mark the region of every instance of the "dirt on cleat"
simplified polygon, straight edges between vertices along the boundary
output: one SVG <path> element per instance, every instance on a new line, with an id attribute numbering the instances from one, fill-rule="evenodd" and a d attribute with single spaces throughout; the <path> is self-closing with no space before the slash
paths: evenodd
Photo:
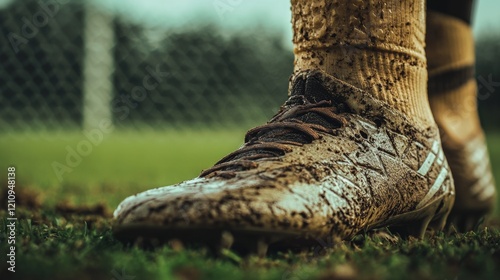
<path id="1" fill-rule="evenodd" d="M 389 226 L 405 230 L 405 234 L 420 237 L 429 225 L 441 230 L 452 207 L 454 198 L 454 185 L 446 159 L 440 156 L 442 152 L 437 127 L 417 128 L 400 113 L 388 105 L 373 98 L 368 94 L 320 71 L 307 71 L 296 74 L 291 81 L 290 97 L 277 115 L 264 125 L 250 130 L 245 137 L 245 143 L 241 148 L 225 157 L 197 178 L 175 185 L 150 190 L 125 199 L 115 211 L 116 225 L 113 230 L 117 239 L 128 240 L 140 236 L 192 239 L 209 243 L 219 242 L 222 232 L 230 231 L 234 238 L 233 247 L 255 246 L 256 254 L 263 254 L 266 245 L 278 243 L 309 246 L 320 240 L 337 240 L 348 239 L 360 232 Z"/>

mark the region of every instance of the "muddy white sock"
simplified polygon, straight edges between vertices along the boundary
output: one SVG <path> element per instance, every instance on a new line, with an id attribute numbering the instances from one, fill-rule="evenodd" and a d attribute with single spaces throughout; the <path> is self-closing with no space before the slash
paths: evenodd
<path id="1" fill-rule="evenodd" d="M 446 140 L 449 145 L 462 145 L 476 136 L 481 131 L 477 108 L 477 86 L 474 77 L 474 69 L 475 59 L 473 35 L 470 26 L 465 22 L 457 18 L 440 13 L 429 11 L 427 18 L 427 52 L 429 76 L 429 98 L 434 116 L 442 131 L 446 136 Z"/>
<path id="2" fill-rule="evenodd" d="M 308 0 L 292 0 L 292 20 L 294 32 L 295 71 L 310 69 L 320 69 L 344 81 L 364 90 L 378 99 L 387 103 L 405 114 L 418 125 L 423 126 L 435 125 L 429 106 L 427 92 L 427 75 L 425 51 L 425 4 L 423 0 L 364 0 L 342 1 Z"/>

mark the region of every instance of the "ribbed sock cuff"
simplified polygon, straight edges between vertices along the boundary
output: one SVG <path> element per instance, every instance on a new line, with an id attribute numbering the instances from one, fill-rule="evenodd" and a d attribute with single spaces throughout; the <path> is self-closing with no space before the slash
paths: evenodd
<path id="1" fill-rule="evenodd" d="M 334 1 L 292 0 L 292 20 L 294 29 L 295 71 L 307 69 L 319 69 L 361 89 L 392 106 L 424 126 L 434 125 L 427 94 L 427 68 L 425 52 L 425 8 L 424 1 L 378 0 Z"/>
<path id="2" fill-rule="evenodd" d="M 427 72 L 424 64 L 420 59 L 409 57 L 408 55 L 394 52 L 384 52 L 362 49 L 349 49 L 335 48 L 327 51 L 318 50 L 296 53 L 296 69 L 320 69 L 352 85 L 361 89 L 408 115 L 429 121 L 428 125 L 434 122 L 428 118 L 431 113 L 427 96 Z"/>

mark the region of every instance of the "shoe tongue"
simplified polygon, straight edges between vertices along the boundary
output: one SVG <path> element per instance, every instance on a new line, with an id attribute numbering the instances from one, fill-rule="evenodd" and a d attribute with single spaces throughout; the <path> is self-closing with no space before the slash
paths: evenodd
<path id="1" fill-rule="evenodd" d="M 287 105 L 300 105 L 305 100 L 301 96 L 305 97 L 306 100 L 311 103 L 316 103 L 323 100 L 332 100 L 332 95 L 327 91 L 319 77 L 310 75 L 301 75 L 294 80 L 292 85 L 290 94 L 291 98 L 287 101 Z M 277 140 L 283 140 L 300 142 L 304 143 L 307 142 L 307 137 L 299 133 L 291 131 L 285 131 L 280 129 L 275 131 L 271 131 L 260 137 L 260 140 L 266 142 L 271 142 Z M 298 120 L 308 123 L 317 124 L 327 128 L 334 128 L 336 125 L 329 122 L 324 118 L 315 113 L 311 112 L 296 118 Z M 300 97 L 294 99 L 293 97 Z"/>
<path id="2" fill-rule="evenodd" d="M 318 102 L 322 100 L 332 100 L 332 95 L 327 91 L 319 77 L 315 76 L 308 75 L 304 75 L 296 78 L 292 85 L 291 90 L 290 96 L 298 96 L 303 95 L 309 102 L 314 103 Z"/>
<path id="3" fill-rule="evenodd" d="M 320 79 L 321 77 L 309 75 L 300 75 L 294 79 L 291 88 L 289 100 L 285 104 L 289 106 L 302 105 L 306 100 L 310 103 L 317 103 L 323 100 L 332 100 L 332 95 L 324 86 Z M 263 142 L 289 141 L 301 143 L 307 143 L 310 141 L 308 136 L 293 130 L 287 129 L 274 129 L 274 130 L 266 132 L 258 137 L 258 141 Z M 328 128 L 335 128 L 339 126 L 335 123 L 332 123 L 328 121 L 323 117 L 313 112 L 311 112 L 294 118 L 305 123 L 310 123 L 322 126 Z M 275 152 L 266 150 L 256 149 L 235 156 L 232 160 L 247 157 L 256 154 L 269 154 L 269 156 L 276 156 Z"/>

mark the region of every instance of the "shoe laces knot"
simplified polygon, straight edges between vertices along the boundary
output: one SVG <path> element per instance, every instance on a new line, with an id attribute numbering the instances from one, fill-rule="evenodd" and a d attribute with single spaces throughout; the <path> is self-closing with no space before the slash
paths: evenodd
<path id="1" fill-rule="evenodd" d="M 252 169 L 257 167 L 257 160 L 274 158 L 279 157 L 292 150 L 291 146 L 302 146 L 316 140 L 321 138 L 321 133 L 333 134 L 335 130 L 344 126 L 347 121 L 338 114 L 344 111 L 344 103 L 333 106 L 331 100 L 322 100 L 318 102 L 311 102 L 303 95 L 295 95 L 290 97 L 277 114 L 267 124 L 250 129 L 245 136 L 245 144 L 239 149 L 223 158 L 212 167 L 202 172 L 200 177 L 211 177 L 218 176 L 227 178 L 231 178 L 235 176 L 235 172 Z"/>

